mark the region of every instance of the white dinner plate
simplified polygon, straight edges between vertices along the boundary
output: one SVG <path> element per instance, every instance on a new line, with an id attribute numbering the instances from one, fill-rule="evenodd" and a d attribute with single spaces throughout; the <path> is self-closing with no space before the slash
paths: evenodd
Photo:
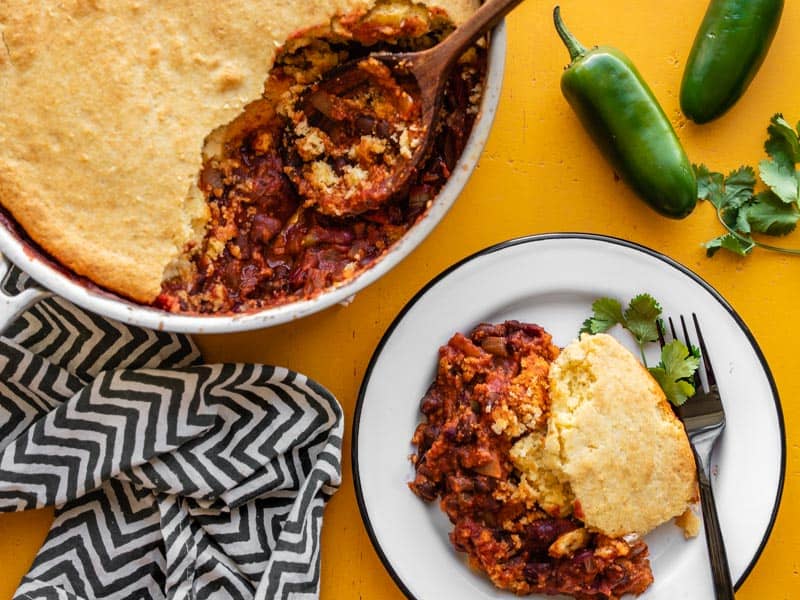
<path id="1" fill-rule="evenodd" d="M 733 578 L 739 587 L 755 563 L 770 533 L 782 493 L 785 461 L 785 433 L 776 385 L 761 350 L 741 318 L 709 284 L 680 264 L 656 252 L 620 239 L 581 234 L 553 234 L 517 239 L 486 249 L 458 263 L 433 280 L 409 302 L 387 331 L 372 358 L 361 387 L 355 415 L 352 452 L 358 504 L 369 535 L 386 568 L 407 596 L 419 600 L 514 598 L 512 594 L 494 588 L 486 577 L 469 569 L 462 554 L 455 552 L 447 536 L 452 527 L 436 503 L 426 504 L 407 488 L 415 473 L 408 458 L 415 451 L 409 441 L 421 417 L 418 403 L 435 377 L 438 349 L 456 332 L 468 333 L 476 324 L 512 319 L 540 324 L 553 335 L 556 344 L 563 346 L 575 338 L 583 320 L 591 314 L 591 302 L 600 297 L 615 297 L 624 303 L 640 292 L 648 292 L 661 302 L 665 315 L 698 314 L 726 410 L 727 426 L 713 457 L 713 487 Z M 655 582 L 641 598 L 648 600 L 709 599 L 714 598 L 704 535 L 687 541 L 676 526 L 669 522 L 646 536 Z M 610 332 L 631 349 L 636 348 L 623 329 L 615 328 Z M 647 361 L 657 362 L 658 348 L 654 343 Z"/>

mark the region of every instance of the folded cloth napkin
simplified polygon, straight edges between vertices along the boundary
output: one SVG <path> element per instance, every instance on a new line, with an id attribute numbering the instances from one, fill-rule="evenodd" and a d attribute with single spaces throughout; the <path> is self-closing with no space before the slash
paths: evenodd
<path id="1" fill-rule="evenodd" d="M 242 364 L 202 365 L 200 353 L 189 337 L 123 325 L 83 311 L 58 298 L 50 298 L 29 309 L 0 338 L 0 511 L 9 512 L 54 505 L 56 518 L 44 544 L 17 591 L 15 599 L 232 599 L 317 598 L 319 591 L 322 508 L 341 483 L 342 410 L 333 396 L 314 381 L 284 368 Z M 25 288 L 27 276 L 12 268 L 2 285 L 9 292 Z"/>

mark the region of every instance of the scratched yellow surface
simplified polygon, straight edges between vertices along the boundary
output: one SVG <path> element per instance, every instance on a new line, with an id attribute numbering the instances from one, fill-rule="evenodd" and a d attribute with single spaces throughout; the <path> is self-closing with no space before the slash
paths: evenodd
<path id="1" fill-rule="evenodd" d="M 234 335 L 202 337 L 198 340 L 209 361 L 246 361 L 279 364 L 302 371 L 327 386 L 340 400 L 346 415 L 347 433 L 344 450 L 344 483 L 325 513 L 322 553 L 322 599 L 393 600 L 403 597 L 381 564 L 368 539 L 356 506 L 350 460 L 350 433 L 357 390 L 372 352 L 391 320 L 417 290 L 448 265 L 488 245 L 521 235 L 559 231 L 586 231 L 623 237 L 666 253 L 701 275 L 726 297 L 750 327 L 772 368 L 782 399 L 788 436 L 786 484 L 775 528 L 758 563 L 736 597 L 740 600 L 800 599 L 800 389 L 797 342 L 800 337 L 800 259 L 757 252 L 746 260 L 721 255 L 708 260 L 699 244 L 720 231 L 711 207 L 703 204 L 685 221 L 673 221 L 657 216 L 619 182 L 583 132 L 560 93 L 559 78 L 568 56 L 552 29 L 551 2 L 528 0 L 508 18 L 509 43 L 506 76 L 499 110 L 493 132 L 475 174 L 456 205 L 427 240 L 413 254 L 380 281 L 358 294 L 351 306 L 333 308 L 303 320 L 269 330 Z M 595 2 L 564 0 L 561 9 L 570 27 L 586 45 L 601 43 L 617 46 L 632 58 L 671 118 L 692 159 L 723 171 L 762 160 L 766 125 L 772 113 L 782 111 L 792 123 L 800 121 L 800 5 L 789 1 L 770 55 L 744 98 L 722 119 L 702 127 L 687 123 L 680 115 L 677 97 L 683 65 L 706 3 L 696 0 Z M 31 562 L 51 520 L 50 510 L 0 516 L 0 600 L 8 600 Z M 794 245 L 800 247 L 800 231 L 794 237 Z"/>

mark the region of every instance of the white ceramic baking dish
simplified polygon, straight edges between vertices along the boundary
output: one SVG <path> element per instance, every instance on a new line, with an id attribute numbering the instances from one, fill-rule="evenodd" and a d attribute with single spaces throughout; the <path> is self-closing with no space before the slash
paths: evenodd
<path id="1" fill-rule="evenodd" d="M 357 276 L 310 299 L 241 314 L 189 316 L 169 313 L 149 306 L 137 304 L 101 289 L 67 271 L 28 243 L 12 221 L 0 214 L 0 260 L 9 260 L 31 276 L 41 287 L 13 297 L 0 296 L 0 331 L 22 310 L 40 298 L 52 293 L 63 297 L 89 311 L 130 324 L 156 329 L 188 333 L 227 333 L 268 327 L 288 322 L 345 301 L 389 271 L 411 252 L 438 224 L 456 200 L 473 172 L 488 138 L 500 97 L 505 64 L 506 46 L 505 24 L 501 23 L 492 33 L 488 57 L 487 78 L 479 115 L 457 166 L 425 216 L 375 264 Z M 0 265 L 0 279 L 8 266 Z"/>

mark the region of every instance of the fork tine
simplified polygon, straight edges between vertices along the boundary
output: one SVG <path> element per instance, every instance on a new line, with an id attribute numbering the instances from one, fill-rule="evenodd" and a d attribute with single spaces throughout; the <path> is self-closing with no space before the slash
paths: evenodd
<path id="1" fill-rule="evenodd" d="M 668 319 L 672 336 L 673 339 L 678 339 L 677 333 L 676 330 L 672 317 L 669 317 Z"/>
<path id="2" fill-rule="evenodd" d="M 684 342 L 688 350 L 690 350 L 692 346 L 687 327 L 686 322 L 683 315 L 680 315 L 680 319 L 684 337 Z M 693 378 L 693 383 L 696 390 L 702 390 L 702 383 L 700 375 L 699 370 L 695 370 Z"/>
<path id="3" fill-rule="evenodd" d="M 664 332 L 664 324 L 662 319 L 657 319 L 656 324 L 658 335 L 658 339 L 660 346 L 662 349 L 666 344 Z"/>
<path id="4" fill-rule="evenodd" d="M 705 370 L 708 383 L 709 386 L 716 386 L 716 380 L 711 362 L 709 357 L 696 314 L 692 312 L 692 316 L 702 357 L 701 361 L 705 366 Z"/>

